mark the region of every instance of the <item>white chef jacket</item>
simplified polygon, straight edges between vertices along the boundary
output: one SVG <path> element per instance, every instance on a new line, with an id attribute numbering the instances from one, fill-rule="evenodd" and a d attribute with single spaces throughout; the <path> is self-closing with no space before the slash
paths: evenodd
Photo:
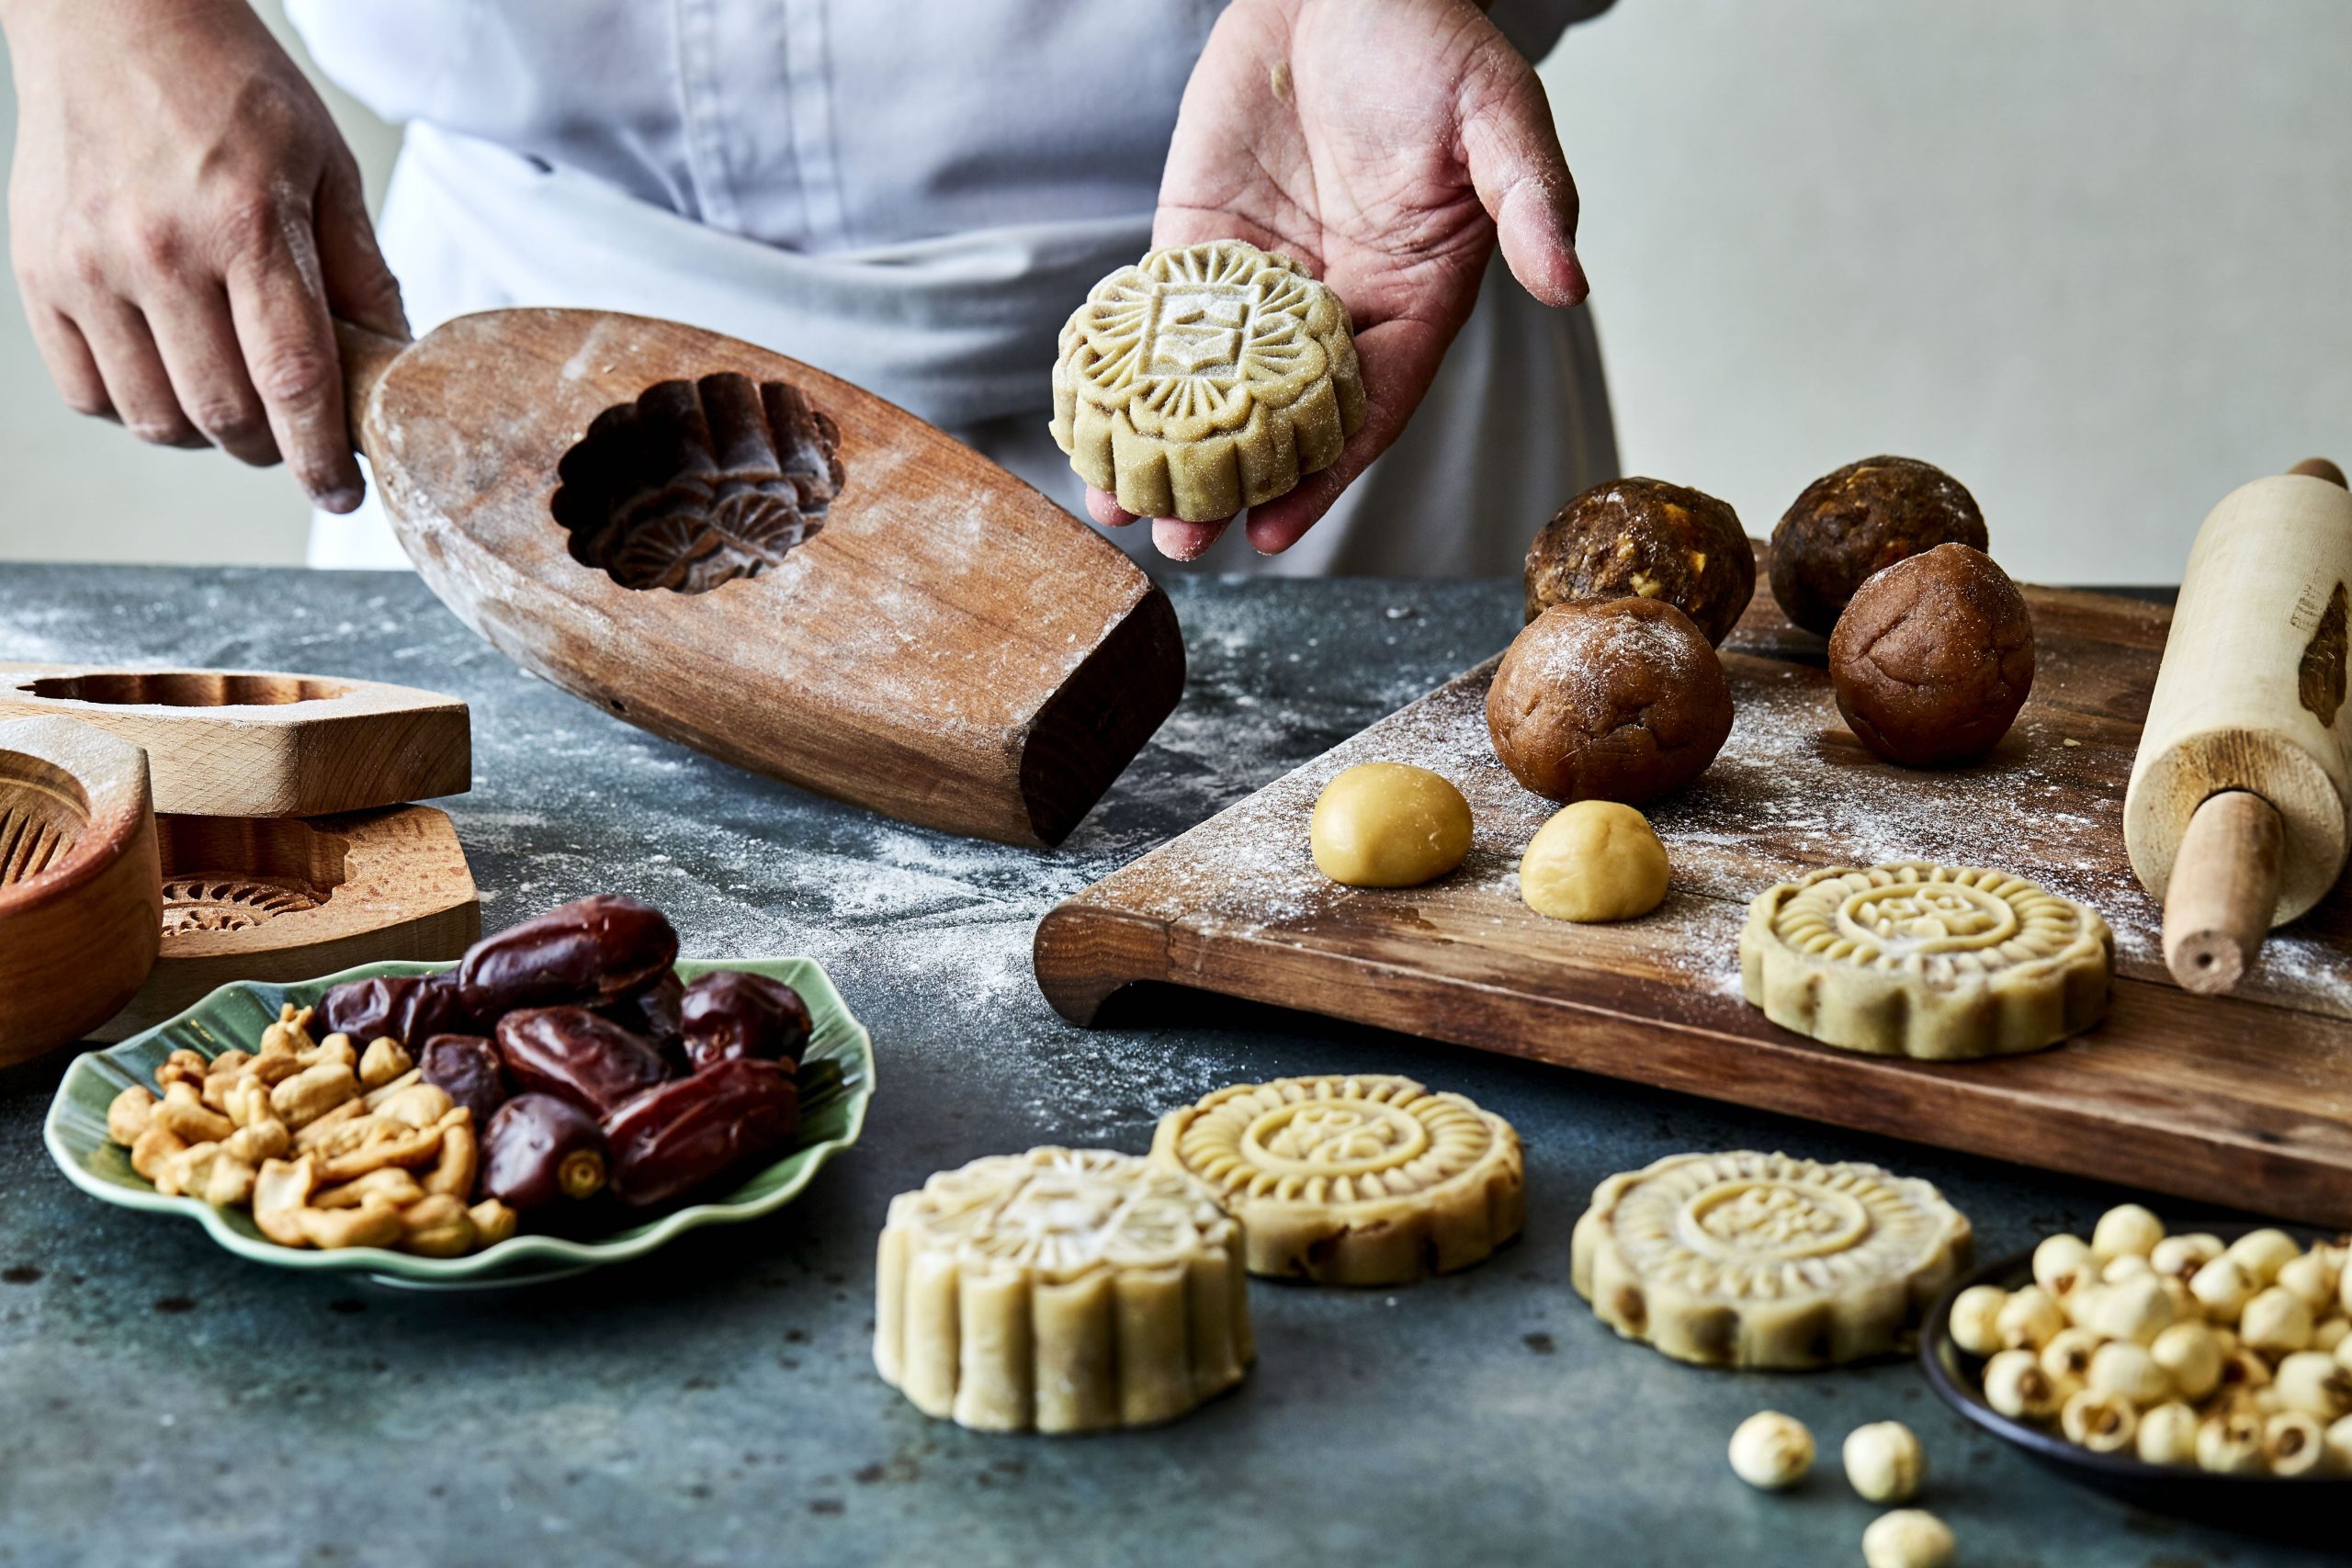
<path id="1" fill-rule="evenodd" d="M 676 319 L 762 344 L 866 387 L 957 434 L 1082 515 L 1082 487 L 1046 433 L 1056 333 L 1094 281 L 1147 249 L 1159 182 L 1182 93 L 1223 0 L 289 0 L 288 11 L 325 72 L 407 132 L 379 231 L 418 332 L 459 313 L 515 304 L 604 308 Z M 1597 346 L 1586 313 L 1544 310 L 1496 262 L 1476 312 L 1408 430 L 1297 547 L 1261 558 L 1234 533 L 1200 563 L 1208 570 L 1452 575 L 1514 570 L 1532 532 L 1568 494 L 1617 470 Z M 373 501 L 360 514 L 314 522 L 315 565 L 403 564 Z M 1494 19 L 1531 58 L 1609 0 L 1497 0 Z M 1144 525 L 1110 536 L 1156 567 Z"/>

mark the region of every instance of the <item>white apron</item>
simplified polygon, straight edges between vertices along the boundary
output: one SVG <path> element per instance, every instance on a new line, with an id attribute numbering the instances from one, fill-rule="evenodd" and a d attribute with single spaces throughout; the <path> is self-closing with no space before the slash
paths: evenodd
<path id="1" fill-rule="evenodd" d="M 829 9 L 820 0 L 717 7 L 738 21 L 831 27 L 822 71 L 788 79 L 793 108 L 747 114 L 747 96 L 775 63 L 723 47 L 689 60 L 690 20 L 712 8 L 607 3 L 616 26 L 646 30 L 647 38 L 583 36 L 585 9 L 464 6 L 469 28 L 422 27 L 413 10 L 311 2 L 292 8 L 326 67 L 410 128 L 379 222 L 379 238 L 419 333 L 458 313 L 517 304 L 609 309 L 677 320 L 759 344 L 865 387 L 955 434 L 1083 517 L 1082 488 L 1046 432 L 1057 328 L 1095 280 L 1147 248 L 1158 155 L 1191 54 L 1165 60 L 1146 102 L 1104 142 L 1110 172 L 1080 180 L 1069 170 L 1069 115 L 1031 108 L 1036 125 L 976 130 L 1003 89 L 982 73 L 931 72 L 954 102 L 928 111 L 968 129 L 923 125 L 919 82 L 870 110 L 856 105 L 857 21 L 898 7 Z M 1598 350 L 1587 312 L 1544 310 L 1496 261 L 1473 314 L 1407 432 L 1301 542 L 1281 557 L 1258 557 L 1236 526 L 1194 569 L 1283 574 L 1466 575 L 1516 572 L 1533 531 L 1571 493 L 1618 471 Z M 358 514 L 314 519 L 309 557 L 314 566 L 405 566 L 373 497 Z M 670 126 L 662 91 L 635 105 L 596 73 L 638 67 L 674 25 L 681 116 Z M 564 23 L 573 57 L 536 81 L 515 57 L 537 58 L 537 37 L 481 39 L 489 17 L 511 34 Z M 1169 50 L 1196 51 L 1215 4 L 1168 7 Z M 1109 536 L 1153 570 L 1171 570 L 1139 524 Z M 1124 3 L 1107 11 L 1067 5 L 1046 10 L 1136 27 Z M 761 162 L 756 139 L 780 121 L 791 158 Z M 984 17 L 973 37 L 1020 39 L 1013 19 Z M 447 127 L 503 113 L 493 141 Z M 963 0 L 967 6 L 1034 9 L 1045 0 Z M 532 87 L 522 121 L 500 85 Z M 620 123 L 582 118 L 590 99 Z M 429 73 L 401 45 L 433 52 Z"/>

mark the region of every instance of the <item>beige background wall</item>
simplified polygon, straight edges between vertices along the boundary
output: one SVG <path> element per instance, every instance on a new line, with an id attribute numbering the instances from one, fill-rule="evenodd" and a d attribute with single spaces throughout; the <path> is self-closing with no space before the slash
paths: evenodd
<path id="1" fill-rule="evenodd" d="M 1720 492 L 1760 532 L 1806 479 L 1841 461 L 1889 448 L 1941 461 L 1976 490 L 2002 558 L 2022 576 L 2073 582 L 2171 580 L 2198 520 L 2231 485 L 2315 450 L 2352 458 L 2352 12 L 2343 0 L 1619 0 L 1613 13 L 1573 33 L 1544 72 L 1585 199 L 1584 238 L 1627 466 Z M 152 450 L 57 406 L 12 304 L 0 322 L 0 558 L 299 561 L 307 513 L 281 473 L 254 473 L 215 456 Z M 337 100 L 379 192 L 395 136 Z"/>

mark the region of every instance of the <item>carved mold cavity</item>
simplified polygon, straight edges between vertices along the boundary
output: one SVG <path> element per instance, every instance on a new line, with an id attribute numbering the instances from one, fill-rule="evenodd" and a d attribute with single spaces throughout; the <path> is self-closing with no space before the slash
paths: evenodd
<path id="1" fill-rule="evenodd" d="M 632 402 L 605 411 L 561 461 L 551 511 L 570 536 L 569 552 L 582 564 L 600 569 L 623 587 L 698 593 L 779 565 L 789 551 L 819 532 L 843 482 L 837 426 L 794 386 L 729 373 L 659 383 Z"/>
<path id="2" fill-rule="evenodd" d="M 162 814 L 157 819 L 164 893 L 163 932 L 165 943 L 197 933 L 243 931 L 262 925 L 280 916 L 318 908 L 345 879 L 345 840 L 299 819 L 257 819 Z"/>
<path id="3" fill-rule="evenodd" d="M 279 705 L 332 698 L 344 694 L 347 688 L 334 682 L 303 677 L 260 674 L 236 674 L 205 671 L 157 671 L 37 678 L 16 688 L 36 697 L 107 705 L 198 707 L 243 705 Z"/>
<path id="4" fill-rule="evenodd" d="M 90 823 L 90 805 L 81 784 L 70 774 L 43 759 L 15 751 L 0 751 L 0 887 L 30 881 L 62 862 Z"/>

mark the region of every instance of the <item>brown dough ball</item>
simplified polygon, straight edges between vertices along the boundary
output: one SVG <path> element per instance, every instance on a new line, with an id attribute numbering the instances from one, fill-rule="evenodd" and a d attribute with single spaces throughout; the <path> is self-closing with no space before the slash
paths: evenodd
<path id="1" fill-rule="evenodd" d="M 1975 500 L 1960 482 L 1929 463 L 1883 455 L 1841 468 L 1806 486 L 1771 535 L 1770 590 L 1791 622 L 1827 637 L 1860 586 L 1879 570 L 1946 543 L 1961 543 L 1981 552 L 1988 546 L 1985 525 Z"/>
<path id="2" fill-rule="evenodd" d="M 1486 714 L 1497 756 L 1526 788 L 1562 802 L 1594 798 L 1638 805 L 1689 783 L 1706 768 L 1727 738 L 1734 718 L 1731 696 L 1720 661 L 1697 626 L 1680 610 L 1658 599 L 1623 598 L 1604 603 L 1573 603 L 1552 607 L 1522 629 L 1503 657 L 1489 691 Z"/>
<path id="3" fill-rule="evenodd" d="M 1599 484 L 1573 499 L 1537 534 L 1525 566 L 1526 618 L 1531 622 L 1555 604 L 1635 596 L 1665 601 L 1684 612 L 1713 644 L 1721 644 L 1752 597 L 1756 576 L 1755 552 L 1732 506 L 1700 491 L 1638 476 Z"/>
<path id="4" fill-rule="evenodd" d="M 1988 556 L 1961 544 L 1946 544 L 1881 571 L 1863 583 L 1837 626 L 1829 646 L 1829 666 L 1840 711 L 1856 736 L 1883 759 L 1909 766 L 1930 766 L 1980 757 L 2004 736 L 2030 692 L 2036 658 L 2030 610 L 2009 578 Z"/>

